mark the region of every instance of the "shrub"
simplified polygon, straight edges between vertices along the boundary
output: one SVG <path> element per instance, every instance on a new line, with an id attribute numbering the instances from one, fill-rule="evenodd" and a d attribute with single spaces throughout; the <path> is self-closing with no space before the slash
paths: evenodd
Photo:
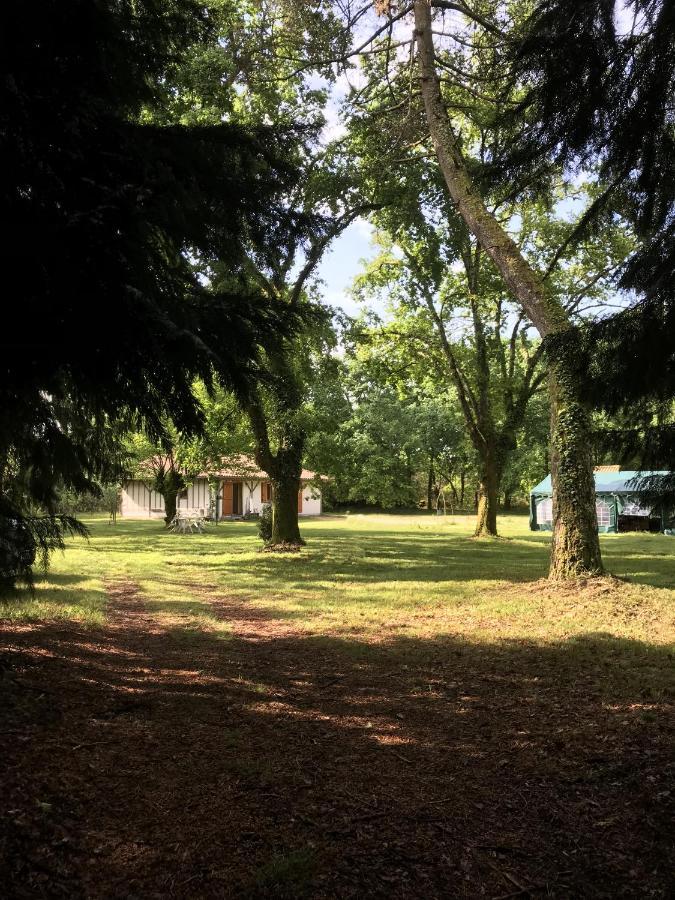
<path id="1" fill-rule="evenodd" d="M 87 514 L 101 512 L 108 512 L 112 518 L 118 509 L 120 497 L 120 485 L 115 483 L 102 483 L 97 490 L 85 492 L 78 492 L 64 488 L 58 491 L 57 510 L 58 514 L 71 516 L 83 513 Z"/>
<path id="2" fill-rule="evenodd" d="M 272 535 L 272 504 L 266 503 L 261 508 L 258 524 L 258 533 L 265 544 L 271 543 Z"/>
<path id="3" fill-rule="evenodd" d="M 58 493 L 58 498 L 56 506 L 59 514 L 64 515 L 75 515 L 79 513 L 91 513 L 103 511 L 103 503 L 100 495 L 92 492 L 78 492 L 67 489 L 61 489 Z"/>

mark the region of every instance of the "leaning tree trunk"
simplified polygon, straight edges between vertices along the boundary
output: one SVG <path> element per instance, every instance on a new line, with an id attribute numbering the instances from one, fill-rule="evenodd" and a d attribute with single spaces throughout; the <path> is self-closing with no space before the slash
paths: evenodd
<path id="1" fill-rule="evenodd" d="M 445 108 L 435 67 L 430 0 L 414 0 L 415 29 L 422 95 L 429 131 L 446 185 L 459 214 L 489 256 L 513 295 L 543 337 L 571 328 L 566 311 L 554 297 L 548 294 L 538 274 L 523 257 L 515 243 L 487 208 L 467 169 Z M 552 456 L 557 455 L 552 469 L 556 526 L 552 546 L 550 577 L 555 579 L 594 574 L 603 571 L 597 527 L 590 527 L 595 518 L 594 492 L 588 489 L 593 482 L 590 452 L 590 416 L 579 396 L 578 385 L 574 384 L 563 363 L 556 363 L 551 370 Z"/>

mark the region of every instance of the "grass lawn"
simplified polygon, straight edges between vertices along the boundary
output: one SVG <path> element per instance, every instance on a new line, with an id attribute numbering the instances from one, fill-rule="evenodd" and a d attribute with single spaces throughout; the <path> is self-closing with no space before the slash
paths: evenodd
<path id="1" fill-rule="evenodd" d="M 675 593 L 675 538 L 649 534 L 601 535 L 602 552 L 609 573 L 630 582 L 622 589 L 602 593 L 587 604 L 560 604 L 560 598 L 528 584 L 546 576 L 550 536 L 529 531 L 525 516 L 505 516 L 500 519 L 501 540 L 474 540 L 472 516 L 429 517 L 364 514 L 308 520 L 302 526 L 309 545 L 301 554 L 262 554 L 254 523 L 228 523 L 212 526 L 205 535 L 168 535 L 160 521 L 121 521 L 113 527 L 105 518 L 85 518 L 92 540 L 74 539 L 65 553 L 55 555 L 50 573 L 38 581 L 34 598 L 25 591 L 21 597 L 0 606 L 0 618 L 19 619 L 68 618 L 99 625 L 106 619 L 105 581 L 130 579 L 137 583 L 154 613 L 185 620 L 186 627 L 217 625 L 202 592 L 217 591 L 293 621 L 296 627 L 315 634 L 356 634 L 368 639 L 399 633 L 425 636 L 448 632 L 482 640 L 505 638 L 558 639 L 597 629 L 621 637 L 658 642 L 672 640 Z"/>
<path id="2" fill-rule="evenodd" d="M 658 535 L 602 535 L 603 556 L 612 578 L 561 588 L 546 584 L 549 536 L 529 532 L 525 516 L 502 517 L 500 541 L 473 540 L 471 518 L 356 514 L 303 521 L 307 547 L 299 554 L 261 553 L 254 523 L 225 523 L 201 535 L 168 535 L 161 522 L 89 520 L 91 540 L 74 540 L 34 590 L 0 606 L 1 658 L 10 674 L 0 741 L 12 773 L 5 799 L 11 813 L 0 851 L 13 860 L 13 884 L 30 884 L 26 897 L 56 887 L 71 895 L 327 897 L 667 896 L 674 859 L 668 824 L 673 799 L 672 706 L 675 623 L 675 539 Z M 58 849 L 64 840 L 78 852 L 64 856 Z"/>
<path id="3" fill-rule="evenodd" d="M 38 582 L 34 598 L 27 593 L 0 608 L 0 618 L 29 619 L 67 618 L 100 625 L 106 616 L 106 581 L 131 580 L 138 586 L 149 610 L 180 628 L 210 628 L 227 632 L 227 623 L 215 615 L 204 593 L 217 593 L 292 622 L 294 628 L 311 634 L 385 640 L 394 636 L 423 637 L 460 634 L 472 641 L 519 640 L 558 641 L 596 632 L 659 645 L 673 640 L 675 629 L 675 539 L 660 535 L 621 534 L 601 536 L 603 556 L 610 574 L 629 580 L 624 586 L 604 585 L 588 597 L 531 584 L 546 576 L 550 536 L 529 532 L 524 515 L 500 518 L 501 540 L 473 540 L 471 516 L 432 517 L 361 514 L 310 520 L 302 523 L 308 545 L 301 554 L 262 554 L 254 523 L 226 523 L 211 527 L 206 535 L 166 534 L 160 521 L 121 521 L 113 527 L 103 518 L 84 519 L 91 530 L 91 541 L 73 540 L 65 554 L 55 555 L 49 575 Z"/>

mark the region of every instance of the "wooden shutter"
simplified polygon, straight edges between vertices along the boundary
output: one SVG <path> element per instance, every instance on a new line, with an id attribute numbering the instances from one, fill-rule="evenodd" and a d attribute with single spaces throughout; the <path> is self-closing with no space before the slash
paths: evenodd
<path id="1" fill-rule="evenodd" d="M 271 484 L 269 481 L 261 482 L 261 502 L 266 503 L 270 502 L 272 498 L 272 493 Z"/>
<path id="2" fill-rule="evenodd" d="M 303 505 L 303 492 L 302 488 L 301 488 L 298 493 L 298 513 L 302 513 Z"/>

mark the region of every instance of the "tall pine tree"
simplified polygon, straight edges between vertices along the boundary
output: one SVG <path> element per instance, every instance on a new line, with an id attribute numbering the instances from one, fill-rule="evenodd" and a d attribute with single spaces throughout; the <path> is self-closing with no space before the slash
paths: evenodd
<path id="1" fill-rule="evenodd" d="M 270 129 L 176 124 L 153 113 L 164 103 L 173 72 L 186 48 L 210 39 L 211 24 L 201 5 L 184 0 L 44 0 L 37 4 L 13 4 L 5 10 L 0 49 L 0 195 L 9 228 L 0 248 L 5 294 L 0 351 L 0 568 L 8 580 L 27 573 L 36 545 L 47 553 L 75 523 L 54 517 L 54 488 L 59 482 L 82 489 L 114 454 L 113 423 L 136 419 L 158 434 L 167 415 L 182 429 L 200 427 L 191 387 L 195 375 L 209 382 L 215 371 L 226 384 L 243 384 L 255 366 L 257 347 L 290 329 L 284 313 L 261 296 L 238 289 L 235 276 L 226 293 L 209 290 L 208 273 L 212 264 L 228 265 L 234 276 L 243 264 L 245 246 L 262 246 L 270 233 L 282 242 L 290 227 L 289 216 L 280 199 L 294 179 L 285 139 Z"/>

